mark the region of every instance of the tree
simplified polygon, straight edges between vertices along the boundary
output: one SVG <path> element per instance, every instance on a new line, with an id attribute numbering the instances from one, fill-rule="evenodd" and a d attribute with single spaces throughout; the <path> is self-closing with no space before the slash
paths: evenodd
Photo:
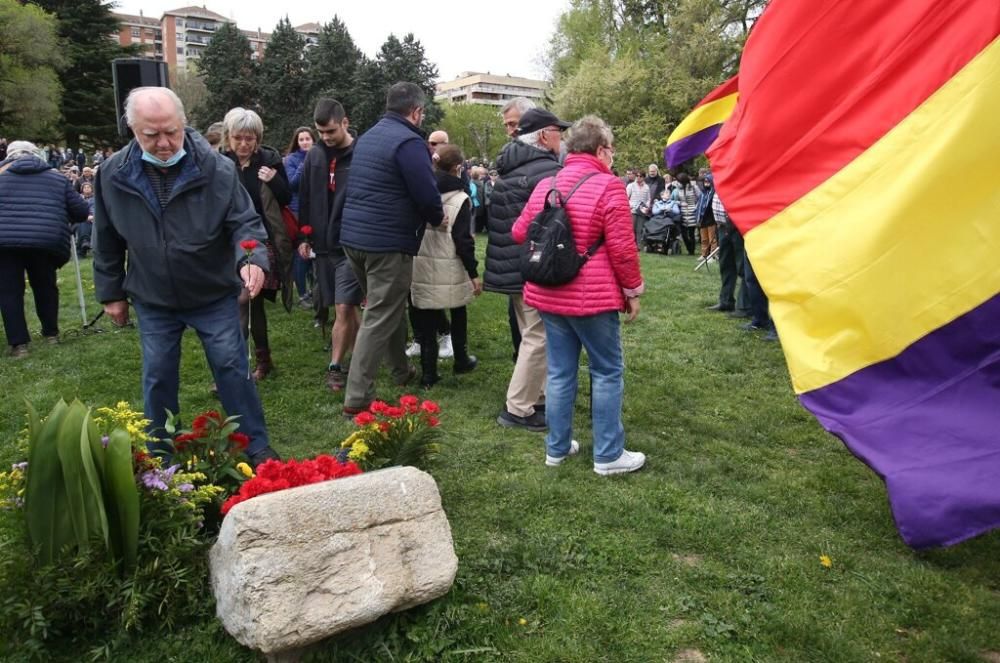
<path id="1" fill-rule="evenodd" d="M 116 58 L 136 55 L 138 51 L 136 46 L 122 47 L 110 36 L 118 33 L 120 22 L 111 14 L 111 4 L 105 4 L 100 0 L 32 0 L 32 3 L 57 16 L 58 42 L 57 48 L 66 59 L 67 65 L 59 74 L 62 90 L 61 109 L 63 118 L 62 129 L 67 146 L 76 149 L 80 147 L 81 137 L 85 136 L 96 145 L 118 144 L 117 111 L 114 97 L 111 61 Z"/>
<path id="2" fill-rule="evenodd" d="M 260 107 L 269 144 L 280 150 L 286 145 L 296 127 L 309 122 L 311 114 L 306 112 L 303 102 L 307 101 L 307 81 L 304 53 L 305 39 L 295 31 L 287 16 L 277 24 L 267 44 L 264 59 L 260 64 L 258 74 Z"/>
<path id="3" fill-rule="evenodd" d="M 390 86 L 397 82 L 411 82 L 421 87 L 427 96 L 428 103 L 425 109 L 425 124 L 432 127 L 442 118 L 442 109 L 433 101 L 438 68 L 427 60 L 422 44 L 410 32 L 401 41 L 394 35 L 390 35 L 381 47 L 374 61 L 366 61 L 359 67 L 354 86 L 358 96 L 358 108 L 355 112 L 353 118 L 360 131 L 366 129 L 377 121 L 384 111 L 386 94 Z"/>
<path id="4" fill-rule="evenodd" d="M 358 101 L 355 86 L 358 71 L 365 59 L 364 54 L 356 46 L 346 26 L 338 17 L 334 16 L 331 21 L 323 25 L 318 36 L 317 44 L 306 53 L 309 109 L 315 106 L 316 100 L 321 97 L 333 97 L 343 104 L 349 117 L 354 121 L 354 108 Z"/>
<path id="5" fill-rule="evenodd" d="M 508 139 L 496 107 L 477 104 L 447 104 L 444 108 L 444 116 L 439 126 L 448 133 L 450 142 L 458 145 L 469 158 L 479 158 L 490 161 L 496 157 Z"/>
<path id="6" fill-rule="evenodd" d="M 59 117 L 59 104 L 61 93 L 57 70 L 63 63 L 57 47 L 55 18 L 33 5 L 22 5 L 16 0 L 0 0 L 0 136 L 28 139 L 51 138 L 53 127 Z"/>
<path id="7" fill-rule="evenodd" d="M 196 61 L 189 61 L 187 70 L 176 72 L 172 88 L 181 100 L 185 108 L 192 112 L 204 103 L 208 96 L 208 91 L 204 81 L 197 73 L 197 66 Z"/>
<path id="8" fill-rule="evenodd" d="M 550 93 L 557 114 L 568 118 L 594 113 L 608 121 L 615 131 L 621 166 L 637 166 L 660 161 L 667 136 L 694 104 L 719 83 L 736 73 L 739 55 L 750 28 L 768 0 L 573 0 L 571 8 L 561 16 L 556 34 L 550 42 L 549 66 L 555 80 Z"/>
<path id="9" fill-rule="evenodd" d="M 239 106 L 252 109 L 258 108 L 257 67 L 251 56 L 252 50 L 249 41 L 234 24 L 226 23 L 215 34 L 201 55 L 198 66 L 198 75 L 204 80 L 208 93 L 206 101 L 194 110 L 195 123 L 203 129 L 214 122 L 221 121 L 229 109 Z"/>

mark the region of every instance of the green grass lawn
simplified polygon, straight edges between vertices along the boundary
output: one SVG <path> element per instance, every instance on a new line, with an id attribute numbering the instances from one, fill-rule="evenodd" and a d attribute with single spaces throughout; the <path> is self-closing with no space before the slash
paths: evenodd
<path id="1" fill-rule="evenodd" d="M 545 468 L 542 435 L 502 429 L 495 422 L 512 368 L 505 298 L 486 293 L 469 308 L 471 346 L 481 365 L 474 373 L 455 378 L 445 361 L 444 380 L 428 394 L 443 405 L 444 452 L 432 466 L 451 525 L 460 565 L 455 586 L 445 598 L 316 646 L 308 661 L 907 661 L 1000 661 L 1000 531 L 949 549 L 916 553 L 905 546 L 895 531 L 882 482 L 797 404 L 779 347 L 738 329 L 738 321 L 705 310 L 718 292 L 718 273 L 692 272 L 693 258 L 642 255 L 647 291 L 637 323 L 624 326 L 626 385 L 624 417 L 628 447 L 648 454 L 647 468 L 635 475 L 602 478 L 592 473 L 586 371 L 582 375 L 576 421 L 582 454 L 557 468 Z M 24 423 L 24 398 L 46 413 L 58 395 L 77 396 L 92 406 L 126 400 L 141 411 L 139 344 L 136 331 L 99 323 L 105 333 L 81 335 L 72 265 L 61 271 L 63 344 L 52 347 L 36 341 L 27 360 L 0 359 L 2 462 L 14 461 L 13 439 Z M 287 315 L 273 305 L 268 311 L 277 373 L 259 386 L 274 445 L 283 455 L 301 457 L 331 450 L 352 428 L 340 415 L 341 401 L 322 386 L 328 353 L 306 310 Z M 173 633 L 145 636 L 114 659 L 133 661 L 251 661 L 256 656 L 230 639 L 212 618 Z M 209 394 L 210 376 L 194 333 L 183 346 L 181 405 L 188 414 L 217 404 Z M 401 394 L 383 374 L 379 394 L 387 399 Z M 90 318 L 99 310 L 87 285 Z M 820 565 L 820 554 L 832 558 L 832 568 Z"/>

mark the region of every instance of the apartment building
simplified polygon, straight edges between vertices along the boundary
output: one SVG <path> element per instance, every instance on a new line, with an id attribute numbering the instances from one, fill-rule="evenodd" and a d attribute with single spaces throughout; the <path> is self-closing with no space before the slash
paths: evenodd
<path id="1" fill-rule="evenodd" d="M 507 75 L 494 75 L 490 73 L 464 72 L 453 80 L 437 83 L 436 88 L 435 100 L 439 102 L 464 103 L 472 103 L 501 106 L 511 99 L 521 96 L 531 99 L 541 104 L 549 85 L 546 81 L 537 80 Z"/>

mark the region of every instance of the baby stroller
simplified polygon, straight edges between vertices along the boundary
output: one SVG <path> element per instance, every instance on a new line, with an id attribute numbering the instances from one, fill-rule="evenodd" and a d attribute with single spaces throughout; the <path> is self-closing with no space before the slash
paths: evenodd
<path id="1" fill-rule="evenodd" d="M 642 242 L 647 253 L 678 254 L 681 247 L 679 226 L 679 219 L 674 219 L 670 214 L 657 214 L 646 220 L 643 226 Z"/>

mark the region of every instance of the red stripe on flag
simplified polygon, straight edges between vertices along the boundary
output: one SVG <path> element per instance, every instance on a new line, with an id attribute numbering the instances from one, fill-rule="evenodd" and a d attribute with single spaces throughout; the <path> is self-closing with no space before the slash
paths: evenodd
<path id="1" fill-rule="evenodd" d="M 703 99 L 696 104 L 693 108 L 697 108 L 711 102 L 734 93 L 738 91 L 739 76 L 736 75 L 725 81 L 706 95 Z"/>
<path id="2" fill-rule="evenodd" d="M 929 97 L 1000 34 L 1000 3 L 996 0 L 908 0 L 901 2 L 882 0 L 773 0 L 750 36 L 741 61 L 739 79 L 739 104 L 708 153 L 721 197 L 734 221 L 745 232 L 767 220 L 831 177 L 876 142 Z"/>

